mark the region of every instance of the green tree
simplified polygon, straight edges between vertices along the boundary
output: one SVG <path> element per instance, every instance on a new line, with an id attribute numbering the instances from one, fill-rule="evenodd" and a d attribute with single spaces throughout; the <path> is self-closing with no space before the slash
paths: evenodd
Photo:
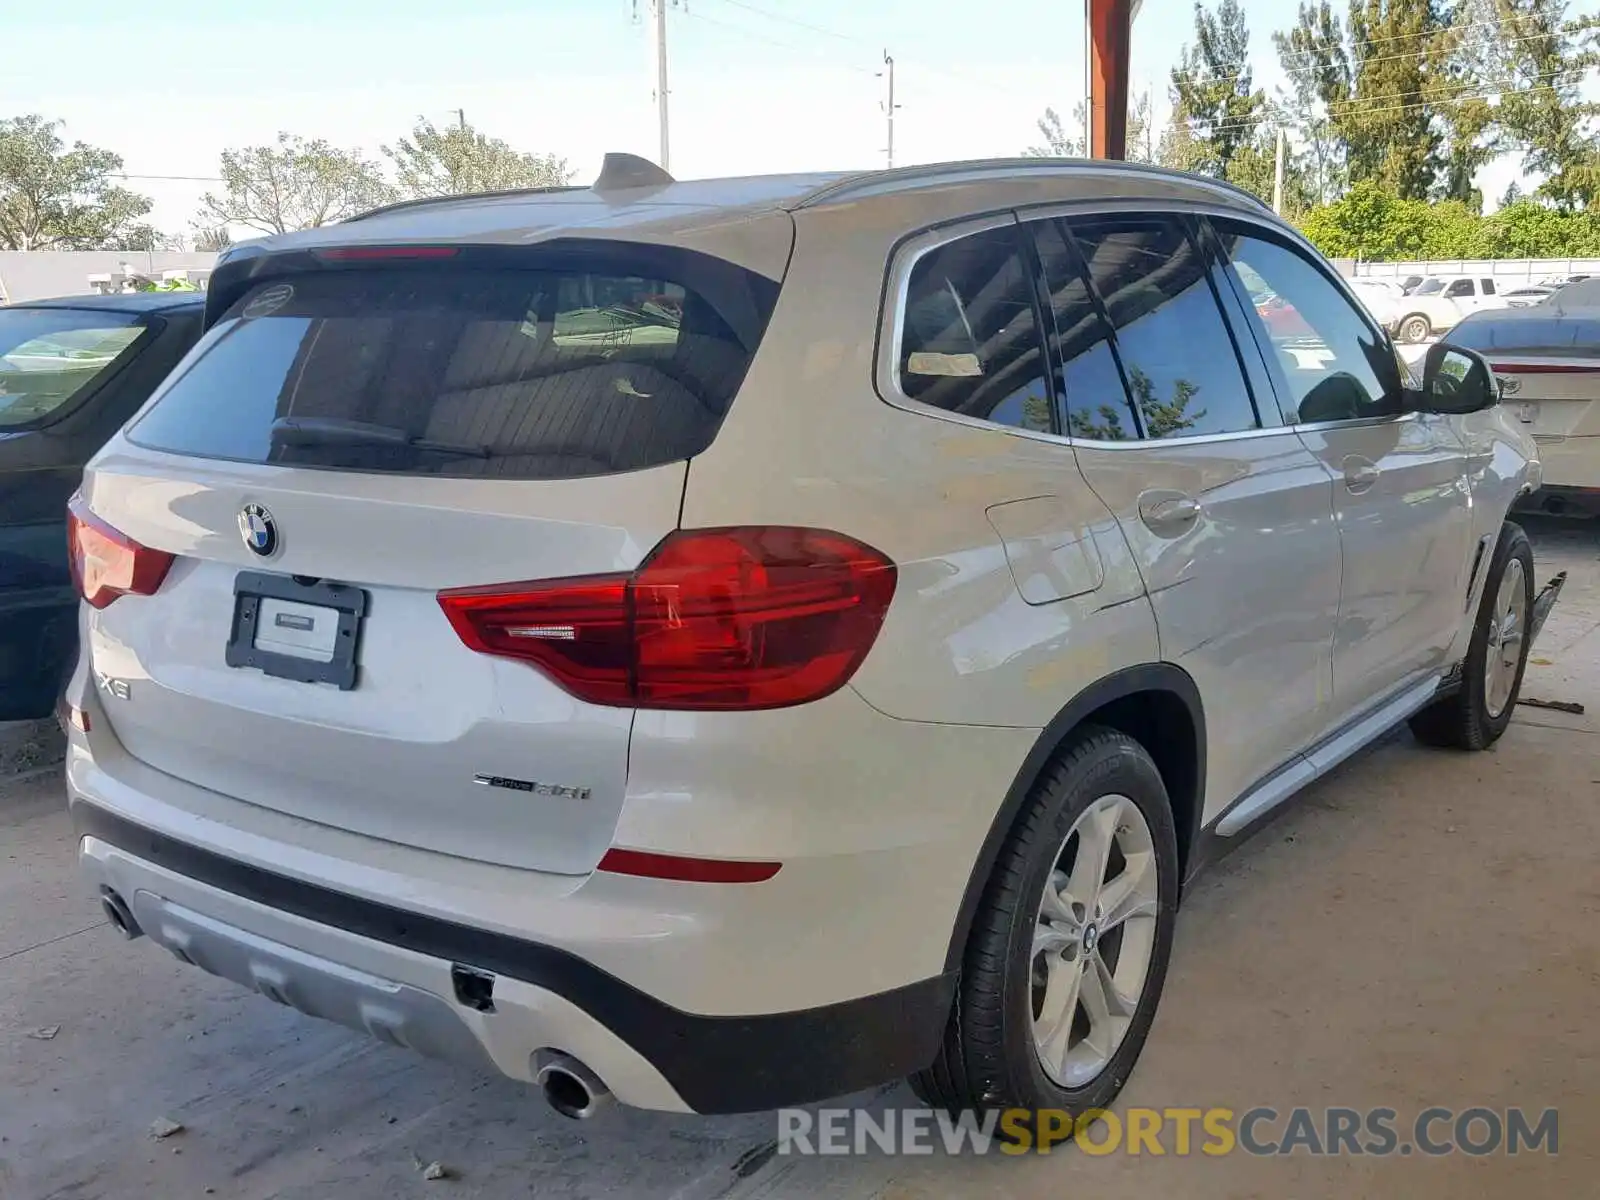
<path id="1" fill-rule="evenodd" d="M 1239 0 L 1220 0 L 1214 13 L 1195 0 L 1195 44 L 1183 46 L 1179 65 L 1172 70 L 1171 79 L 1174 119 L 1186 122 L 1193 145 L 1186 155 L 1193 160 L 1189 168 L 1225 178 L 1234 153 L 1254 140 L 1265 103 L 1264 91 L 1254 88 L 1249 58 L 1249 32 Z"/>
<path id="2" fill-rule="evenodd" d="M 33 250 L 149 249 L 155 246 L 159 236 L 150 226 L 139 221 L 152 207 L 152 201 L 113 182 L 124 160 L 113 152 L 78 142 L 68 149 L 58 134 L 60 123 L 32 114 L 0 120 L 0 249 Z"/>
<path id="3" fill-rule="evenodd" d="M 569 183 L 575 173 L 565 160 L 552 154 L 540 155 L 516 150 L 503 140 L 489 137 L 465 123 L 440 129 L 430 120 L 419 118 L 409 138 L 401 137 L 394 146 L 383 146 L 383 152 L 395 165 L 401 194 L 413 198 L 563 186 Z"/>
<path id="4" fill-rule="evenodd" d="M 1055 108 L 1047 107 L 1036 123 L 1042 142 L 1029 147 L 1023 151 L 1023 157 L 1085 157 L 1087 153 L 1084 135 L 1074 136 L 1065 130 L 1061 119 Z M 1087 132 L 1086 105 L 1080 101 L 1073 111 L 1072 118 L 1079 129 Z"/>
<path id="5" fill-rule="evenodd" d="M 1521 149 L 1524 169 L 1546 176 L 1537 193 L 1563 209 L 1600 206 L 1600 140 L 1593 128 L 1600 104 L 1584 98 L 1581 85 L 1600 63 L 1600 16 L 1569 17 L 1567 0 L 1487 0 L 1487 6 L 1494 14 L 1496 37 L 1489 51 L 1496 79 L 1506 81 L 1494 116 L 1510 144 Z"/>
<path id="6" fill-rule="evenodd" d="M 220 252 L 232 245 L 232 238 L 226 227 L 198 225 L 195 229 L 193 240 L 194 250 L 201 252 Z"/>
<path id="7" fill-rule="evenodd" d="M 1174 103 L 1168 122 L 1157 143 L 1155 161 L 1165 167 L 1187 171 L 1197 171 L 1203 169 L 1207 152 L 1195 136 L 1188 116 L 1180 101 Z"/>
<path id="8" fill-rule="evenodd" d="M 1440 37 L 1448 31 L 1431 0 L 1351 0 L 1349 17 L 1352 83 L 1350 99 L 1333 104 L 1332 129 L 1345 142 L 1350 181 L 1374 180 L 1404 199 L 1424 199 L 1432 193 L 1441 170 L 1443 138 L 1434 109 L 1441 96 L 1441 63 L 1448 46 Z"/>
<path id="9" fill-rule="evenodd" d="M 221 156 L 222 195 L 206 194 L 202 201 L 201 221 L 209 225 L 242 226 L 270 234 L 320 226 L 348 218 L 394 200 L 394 190 L 383 177 L 380 166 L 357 151 L 344 151 L 321 139 L 309 140 L 281 132 L 276 144 L 225 150 Z"/>
<path id="10" fill-rule="evenodd" d="M 1332 201 L 1343 191 L 1346 177 L 1345 146 L 1335 129 L 1330 115 L 1336 105 L 1349 103 L 1352 85 L 1349 53 L 1342 24 L 1327 0 L 1301 0 L 1295 25 L 1286 32 L 1274 32 L 1273 41 L 1290 87 L 1279 92 L 1278 115 L 1299 147 L 1300 168 L 1310 205 Z"/>
<path id="11" fill-rule="evenodd" d="M 1148 163 L 1158 162 L 1151 94 L 1147 90 L 1131 96 L 1128 109 L 1126 135 L 1126 156 L 1128 161 Z"/>

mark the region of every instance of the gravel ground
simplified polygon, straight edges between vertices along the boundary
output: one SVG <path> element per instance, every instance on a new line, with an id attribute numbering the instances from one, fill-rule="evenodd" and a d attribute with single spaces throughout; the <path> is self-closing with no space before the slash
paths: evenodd
<path id="1" fill-rule="evenodd" d="M 1031 1158 L 773 1158 L 771 1115 L 702 1120 L 614 1110 L 584 1125 L 553 1116 L 529 1090 L 432 1063 L 291 1012 L 111 934 L 77 880 L 58 778 L 49 771 L 0 788 L 0 1198 L 305 1198 L 675 1196 L 687 1200 L 869 1196 L 889 1200 L 968 1196 L 1052 1199 L 1076 1190 L 1103 1200 L 1159 1195 L 1310 1200 L 1595 1196 L 1600 1170 L 1600 1037 L 1594 1023 L 1600 955 L 1600 524 L 1536 524 L 1540 577 L 1566 566 L 1572 581 L 1535 651 L 1524 694 L 1587 704 L 1583 717 L 1525 707 L 1496 749 L 1480 756 L 1425 752 L 1401 733 L 1348 764 L 1201 881 L 1185 907 L 1165 999 L 1145 1057 L 1118 1106 L 1388 1106 L 1409 1117 L 1427 1106 L 1560 1108 L 1560 1154 L 1480 1157 L 1094 1157 L 1072 1150 Z M 157 1118 L 186 1127 L 162 1140 L 150 1135 Z M 903 1087 L 872 1100 L 875 1105 L 911 1103 Z M 422 1168 L 436 1161 L 449 1178 L 429 1182 Z"/>

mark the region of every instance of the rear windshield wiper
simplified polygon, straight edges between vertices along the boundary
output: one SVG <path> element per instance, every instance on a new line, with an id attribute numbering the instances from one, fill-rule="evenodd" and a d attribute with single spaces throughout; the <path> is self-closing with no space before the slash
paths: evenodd
<path id="1" fill-rule="evenodd" d="M 414 435 L 399 427 L 339 418 L 285 417 L 274 421 L 270 429 L 273 445 L 306 447 L 329 446 L 374 447 L 401 447 L 423 452 L 461 457 L 492 458 L 492 451 L 485 445 L 436 440 Z"/>

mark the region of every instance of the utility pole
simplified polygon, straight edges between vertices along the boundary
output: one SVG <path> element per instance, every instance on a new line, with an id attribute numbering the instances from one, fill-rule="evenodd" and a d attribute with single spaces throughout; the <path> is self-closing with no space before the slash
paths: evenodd
<path id="1" fill-rule="evenodd" d="M 459 108 L 456 110 L 458 117 L 458 127 L 464 131 L 466 128 L 466 124 L 464 112 L 464 108 Z"/>
<path id="2" fill-rule="evenodd" d="M 894 164 L 894 131 L 895 111 L 899 107 L 895 100 L 895 64 L 893 58 L 886 49 L 883 55 L 885 71 L 878 73 L 887 78 L 887 101 L 884 107 L 887 119 L 886 165 L 892 170 Z"/>
<path id="3" fill-rule="evenodd" d="M 1277 132 L 1272 208 L 1274 212 L 1281 215 L 1283 206 L 1283 198 L 1285 178 L 1287 143 L 1286 131 L 1281 126 Z"/>
<path id="4" fill-rule="evenodd" d="M 668 0 L 652 0 L 655 19 L 654 34 L 657 72 L 656 97 L 659 128 L 659 164 L 663 171 L 670 171 L 669 158 L 669 144 L 667 14 Z"/>

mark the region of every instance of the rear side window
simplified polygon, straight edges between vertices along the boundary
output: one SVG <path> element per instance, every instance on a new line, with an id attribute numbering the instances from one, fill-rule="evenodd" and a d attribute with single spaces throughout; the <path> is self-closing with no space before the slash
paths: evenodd
<path id="1" fill-rule="evenodd" d="M 1259 428 L 1260 423 L 1212 283 L 1208 262 L 1177 217 L 1073 219 L 1067 222 L 1115 333 L 1115 343 L 1145 438 L 1229 433 Z"/>
<path id="2" fill-rule="evenodd" d="M 0 432 L 46 421 L 118 366 L 148 329 L 128 314 L 53 308 L 0 310 Z"/>
<path id="3" fill-rule="evenodd" d="M 943 244 L 919 258 L 910 273 L 904 310 L 898 368 L 900 390 L 909 398 L 935 407 L 1011 427 L 1050 433 L 1052 426 L 1043 347 L 1035 316 L 1032 282 L 1020 256 L 1017 226 L 1007 225 Z"/>
<path id="4" fill-rule="evenodd" d="M 335 270 L 262 284 L 240 297 L 129 433 L 131 440 L 151 448 L 212 458 L 353 471 L 533 479 L 571 477 L 635 470 L 690 457 L 710 445 L 755 353 L 776 300 L 777 283 L 692 251 L 612 245 L 590 258 L 570 249 L 549 265 L 524 269 L 452 267 Z"/>
<path id="5" fill-rule="evenodd" d="M 1140 437 L 1141 421 L 1126 390 L 1112 347 L 1112 334 L 1089 287 L 1084 271 L 1058 220 L 1038 220 L 1030 223 L 1049 296 L 1053 326 L 1052 334 L 1058 368 L 1058 393 L 1064 405 L 1063 431 L 1073 436 L 1100 441 L 1130 440 Z"/>

